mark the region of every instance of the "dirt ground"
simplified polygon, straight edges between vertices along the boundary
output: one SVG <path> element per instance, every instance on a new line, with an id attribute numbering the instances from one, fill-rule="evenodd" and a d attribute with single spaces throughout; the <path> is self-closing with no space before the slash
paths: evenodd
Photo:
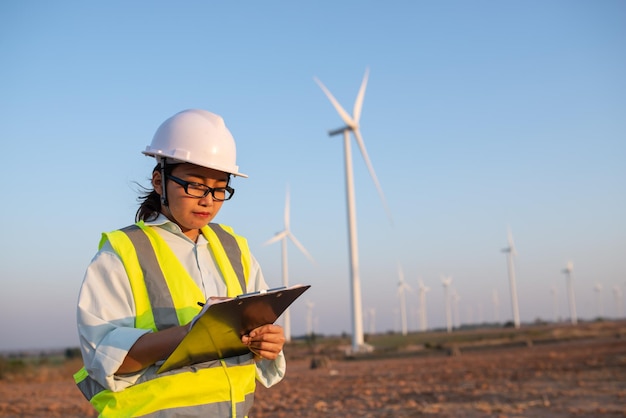
<path id="1" fill-rule="evenodd" d="M 289 359 L 286 378 L 271 389 L 258 387 L 255 404 L 250 414 L 251 418 L 288 417 L 416 417 L 425 416 L 448 417 L 626 417 L 626 339 L 621 337 L 541 344 L 525 347 L 493 348 L 464 352 L 459 355 L 406 355 L 400 358 L 332 360 L 323 367 L 311 368 L 311 358 Z M 92 417 L 96 415 L 73 384 L 71 376 L 77 364 L 69 364 L 34 376 L 6 376 L 0 380 L 0 417 Z"/>
<path id="2" fill-rule="evenodd" d="M 380 360 L 358 360 L 334 362 L 327 368 L 310 369 L 310 362 L 291 362 L 284 380 L 272 389 L 259 388 L 252 416 L 256 418 L 348 416 L 353 417 L 408 417 L 425 416 L 448 417 L 626 417 L 626 340 L 611 340 L 562 343 L 541 346 L 491 349 L 451 356 L 410 357 Z"/>

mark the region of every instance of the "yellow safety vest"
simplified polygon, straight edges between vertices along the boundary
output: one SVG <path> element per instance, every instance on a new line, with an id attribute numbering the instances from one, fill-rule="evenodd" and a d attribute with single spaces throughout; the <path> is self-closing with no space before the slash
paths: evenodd
<path id="1" fill-rule="evenodd" d="M 179 414 L 186 416 L 229 417 L 246 417 L 254 399 L 256 368 L 253 355 L 242 356 L 200 363 L 156 375 L 157 366 L 150 366 L 135 384 L 119 392 L 108 390 L 90 377 L 84 367 L 73 376 L 78 386 L 102 417 L 170 417 Z M 108 240 L 123 263 L 129 278 L 136 308 L 135 327 L 156 331 L 187 323 L 201 310 L 197 302 L 204 299 L 204 295 L 164 241 L 154 229 L 139 222 L 124 229 L 103 234 L 99 248 Z M 217 224 L 210 224 L 201 230 L 209 243 L 209 247 L 226 282 L 228 296 L 233 297 L 245 291 L 250 273 L 251 255 L 246 241 L 243 237 L 236 235 L 230 227 Z"/>

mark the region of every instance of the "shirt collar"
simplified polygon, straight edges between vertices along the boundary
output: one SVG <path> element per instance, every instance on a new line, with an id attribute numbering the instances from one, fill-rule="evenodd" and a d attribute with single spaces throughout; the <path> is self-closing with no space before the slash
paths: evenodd
<path id="1" fill-rule="evenodd" d="M 144 224 L 149 226 L 158 227 L 164 230 L 180 237 L 188 240 L 193 243 L 182 231 L 180 227 L 165 216 L 160 212 L 156 219 L 149 221 L 144 221 Z M 200 233 L 198 239 L 197 244 L 204 244 L 208 242 L 202 233 Z"/>

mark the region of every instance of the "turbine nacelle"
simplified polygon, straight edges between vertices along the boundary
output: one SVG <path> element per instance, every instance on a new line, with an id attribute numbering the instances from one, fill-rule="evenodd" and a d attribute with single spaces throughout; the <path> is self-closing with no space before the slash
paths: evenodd
<path id="1" fill-rule="evenodd" d="M 517 252 L 514 244 L 513 239 L 512 233 L 510 228 L 507 228 L 507 239 L 508 247 L 502 249 L 501 251 L 504 253 L 509 253 L 513 256 L 517 256 Z"/>
<path id="2" fill-rule="evenodd" d="M 564 273 L 568 275 L 573 271 L 573 264 L 570 260 L 562 271 Z"/>
<path id="3" fill-rule="evenodd" d="M 329 136 L 334 136 L 339 134 L 343 134 L 346 130 L 354 132 L 355 129 L 358 129 L 358 126 L 355 128 L 345 125 L 344 127 L 333 130 L 329 130 L 328 133 Z"/>

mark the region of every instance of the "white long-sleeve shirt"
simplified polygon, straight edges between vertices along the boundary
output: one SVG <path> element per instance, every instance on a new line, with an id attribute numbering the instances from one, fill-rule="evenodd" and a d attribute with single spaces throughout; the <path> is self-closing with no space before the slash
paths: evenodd
<path id="1" fill-rule="evenodd" d="M 77 323 L 81 349 L 85 366 L 91 377 L 110 390 L 119 391 L 135 383 L 145 371 L 123 376 L 115 375 L 130 349 L 140 336 L 151 331 L 135 328 L 135 304 L 129 280 L 121 260 L 107 241 L 96 254 L 87 269 L 79 294 L 77 309 Z M 160 214 L 157 219 L 145 224 L 153 227 L 171 248 L 194 281 L 204 293 L 205 300 L 212 296 L 226 296 L 226 284 L 208 247 L 208 242 L 201 233 L 196 244 L 184 235 L 179 227 L 164 216 Z M 269 387 L 283 379 L 286 368 L 285 358 L 282 351 L 276 360 L 262 360 L 256 363 L 257 369 L 257 379 L 262 385 Z M 268 288 L 257 260 L 252 256 L 249 281 L 245 292 L 251 292 Z"/>

